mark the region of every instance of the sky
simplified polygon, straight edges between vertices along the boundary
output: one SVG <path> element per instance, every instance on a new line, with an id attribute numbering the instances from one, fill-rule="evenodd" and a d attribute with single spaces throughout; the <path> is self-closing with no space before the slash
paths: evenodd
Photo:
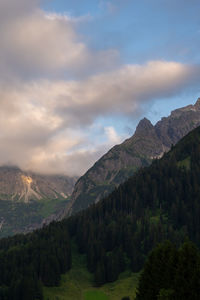
<path id="1" fill-rule="evenodd" d="M 80 176 L 89 168 L 109 149 L 132 135 L 139 120 L 146 117 L 154 124 L 161 118 L 170 114 L 171 110 L 194 103 L 200 95 L 200 21 L 199 16 L 200 0 L 85 0 L 43 0 L 0 0 L 0 155 L 0 165 L 14 165 L 26 170 L 47 174 L 63 174 L 71 176 Z"/>

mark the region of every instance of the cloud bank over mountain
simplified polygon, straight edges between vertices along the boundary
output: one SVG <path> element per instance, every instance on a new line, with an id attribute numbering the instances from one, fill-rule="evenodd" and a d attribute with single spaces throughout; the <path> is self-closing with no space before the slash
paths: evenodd
<path id="1" fill-rule="evenodd" d="M 100 129 L 95 121 L 100 117 L 105 117 L 109 115 L 139 116 L 143 105 L 157 99 L 170 97 L 178 94 L 190 87 L 197 85 L 200 77 L 200 67 L 173 61 L 156 60 L 138 64 L 122 64 L 118 49 L 95 50 L 88 46 L 86 37 L 80 35 L 78 29 L 82 22 L 90 22 L 90 16 L 78 18 L 43 11 L 40 7 L 40 2 L 35 0 L 10 0 L 0 3 L 0 109 L 0 165 L 6 164 L 17 165 L 22 168 L 44 173 L 64 173 L 68 175 L 80 175 L 85 171 L 107 150 L 113 145 L 120 142 L 125 136 L 119 136 L 112 126 L 101 125 Z M 93 137 L 98 134 L 99 140 Z"/>

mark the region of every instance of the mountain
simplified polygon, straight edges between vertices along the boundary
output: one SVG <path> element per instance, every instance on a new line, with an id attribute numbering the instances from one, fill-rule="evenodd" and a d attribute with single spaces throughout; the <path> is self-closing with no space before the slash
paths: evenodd
<path id="1" fill-rule="evenodd" d="M 126 270 L 137 272 L 143 268 L 148 253 L 159 243 L 165 240 L 172 241 L 178 248 L 187 238 L 200 247 L 200 176 L 200 126 L 186 136 L 174 147 L 160 159 L 156 160 L 148 167 L 143 168 L 116 189 L 108 196 L 96 204 L 91 205 L 88 209 L 59 222 L 53 222 L 48 226 L 27 235 L 19 235 L 9 238 L 0 240 L 0 261 L 1 265 L 0 288 L 0 299 L 43 299 L 41 283 L 46 286 L 58 286 L 62 274 L 66 273 L 71 267 L 74 246 L 78 247 L 80 259 L 87 259 L 87 267 L 90 272 L 96 286 L 117 280 L 120 273 Z M 181 259 L 181 263 L 179 272 L 181 276 L 178 287 L 184 282 L 189 283 L 186 288 L 189 293 L 200 289 L 200 284 L 197 276 L 190 279 L 189 275 L 183 270 L 189 270 L 191 261 L 192 265 L 196 264 L 199 271 L 199 260 L 194 260 L 192 248 L 182 247 L 184 254 Z M 168 274 L 165 268 L 169 255 L 169 247 L 165 247 L 159 256 L 154 258 L 157 262 L 155 270 L 148 266 L 154 277 L 159 278 L 160 271 L 168 280 L 175 270 L 170 269 Z M 166 298 L 158 288 L 163 285 L 163 279 L 156 286 L 162 299 Z M 170 265 L 176 264 L 176 255 Z M 192 281 L 193 289 L 187 289 Z M 68 276 L 63 276 L 63 280 L 68 280 Z M 176 300 L 185 298 L 177 296 Z M 188 299 L 199 299 L 192 298 L 190 293 Z M 165 284 L 162 288 L 169 289 Z M 154 291 L 149 283 L 150 290 Z M 64 283 L 69 285 L 69 280 Z M 54 292 L 53 297 L 57 296 Z"/>
<path id="2" fill-rule="evenodd" d="M 177 109 L 171 112 L 170 116 L 162 118 L 154 127 L 149 120 L 145 118 L 140 121 L 133 136 L 125 141 L 121 144 L 115 146 L 96 162 L 93 167 L 88 170 L 77 182 L 75 186 L 70 200 L 62 216 L 70 215 L 88 207 L 91 203 L 96 203 L 111 192 L 117 186 L 135 173 L 136 170 L 142 167 L 150 165 L 153 159 L 162 157 L 164 153 L 170 150 L 171 146 L 176 144 L 180 139 L 193 129 L 200 125 L 200 97 L 194 105 L 189 105 L 185 107 Z"/>
<path id="3" fill-rule="evenodd" d="M 49 175 L 42 175 L 23 171 L 18 168 L 14 167 L 8 167 L 0 167 L 0 200 L 7 200 L 27 203 L 34 200 L 40 200 L 46 198 L 68 198 L 71 194 L 75 183 L 77 178 L 71 178 L 67 176 Z"/>
<path id="4" fill-rule="evenodd" d="M 54 214 L 64 207 L 68 201 L 73 189 L 75 183 L 77 179 L 76 177 L 71 178 L 67 176 L 55 175 L 43 175 L 30 172 L 26 172 L 16 167 L 1 166 L 0 169 L 0 237 L 23 231 L 34 229 L 46 220 L 46 222 L 54 218 Z"/>

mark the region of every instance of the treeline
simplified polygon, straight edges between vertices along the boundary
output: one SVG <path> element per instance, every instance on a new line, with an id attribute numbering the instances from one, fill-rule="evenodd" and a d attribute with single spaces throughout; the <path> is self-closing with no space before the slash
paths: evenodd
<path id="1" fill-rule="evenodd" d="M 71 255 L 70 242 L 67 227 L 64 223 L 55 223 L 55 222 L 43 229 L 27 235 L 18 235 L 14 237 L 0 240 L 0 300 L 27 300 L 43 299 L 42 284 L 49 286 L 59 285 L 60 275 L 67 272 L 71 266 Z"/>
<path id="2" fill-rule="evenodd" d="M 1 269 L 0 278 L 0 299 L 42 299 L 41 284 L 48 285 L 58 285 L 61 274 L 66 272 L 71 266 L 70 240 L 75 240 L 81 253 L 85 253 L 87 257 L 87 264 L 89 271 L 93 273 L 96 286 L 109 282 L 115 281 L 120 273 L 127 268 L 131 268 L 135 272 L 141 270 L 148 254 L 157 244 L 164 240 L 168 239 L 178 246 L 182 244 L 187 235 L 197 246 L 200 246 L 200 147 L 200 128 L 197 128 L 160 160 L 153 162 L 152 166 L 141 170 L 118 188 L 108 197 L 84 211 L 62 222 L 54 223 L 47 227 L 25 236 L 18 236 L 0 241 L 0 265 Z"/>
<path id="3" fill-rule="evenodd" d="M 200 252 L 192 242 L 185 242 L 178 250 L 173 244 L 167 241 L 154 249 L 149 256 L 147 261 L 145 264 L 144 269 L 140 277 L 136 300 L 185 300 L 183 299 L 192 300 L 200 300 Z"/>

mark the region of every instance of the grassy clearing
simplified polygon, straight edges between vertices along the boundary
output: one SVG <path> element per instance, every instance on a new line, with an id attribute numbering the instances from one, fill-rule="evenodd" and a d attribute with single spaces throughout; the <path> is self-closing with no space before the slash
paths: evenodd
<path id="1" fill-rule="evenodd" d="M 118 280 L 112 283 L 105 284 L 102 288 L 101 286 L 101 290 L 105 292 L 105 294 L 109 296 L 109 300 L 121 300 L 121 298 L 125 296 L 129 296 L 131 300 L 134 300 L 136 295 L 136 290 L 138 282 L 139 276 L 139 274 L 133 273 L 129 271 L 125 271 L 127 272 L 122 273 Z"/>
<path id="2" fill-rule="evenodd" d="M 105 284 L 105 285 L 99 288 L 94 287 L 93 280 L 93 275 L 87 271 L 86 264 L 86 259 L 85 255 L 79 255 L 73 245 L 73 254 L 72 269 L 66 274 L 62 276 L 61 282 L 59 287 L 52 287 L 50 288 L 44 287 L 44 299 L 47 300 L 121 300 L 121 298 L 125 296 L 129 296 L 131 300 L 134 300 L 138 279 L 139 274 L 135 274 L 128 271 L 121 274 L 118 280 L 112 283 Z"/>
<path id="3" fill-rule="evenodd" d="M 84 300 L 109 300 L 108 296 L 106 295 L 101 291 L 92 290 L 90 291 L 86 291 L 84 294 Z"/>
<path id="4" fill-rule="evenodd" d="M 185 170 L 190 170 L 191 166 L 191 161 L 190 157 L 185 158 L 184 160 L 180 161 L 177 163 L 178 167 L 184 167 L 187 169 Z"/>

